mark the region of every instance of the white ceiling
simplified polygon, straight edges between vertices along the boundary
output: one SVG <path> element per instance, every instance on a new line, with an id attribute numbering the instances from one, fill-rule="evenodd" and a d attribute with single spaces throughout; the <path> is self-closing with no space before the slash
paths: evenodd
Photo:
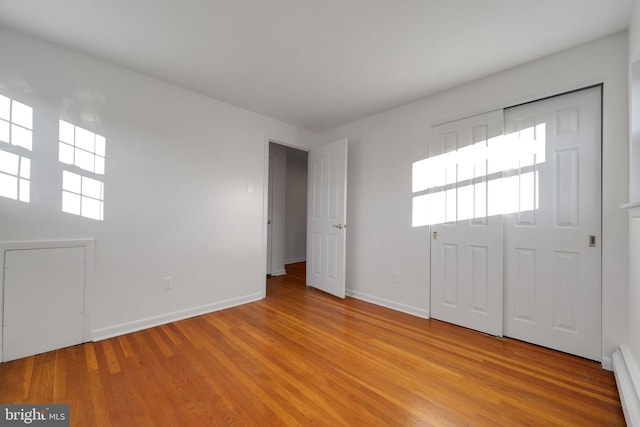
<path id="1" fill-rule="evenodd" d="M 61 44 L 163 80 L 312 131 L 320 131 L 370 115 L 627 28 L 633 0 L 56 0 L 0 0 L 0 24 Z"/>

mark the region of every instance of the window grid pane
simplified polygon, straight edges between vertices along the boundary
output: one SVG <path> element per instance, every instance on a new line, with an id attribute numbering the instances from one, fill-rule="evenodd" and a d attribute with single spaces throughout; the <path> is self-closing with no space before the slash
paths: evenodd
<path id="1" fill-rule="evenodd" d="M 59 161 L 66 164 L 73 164 L 74 162 L 74 149 L 72 146 L 62 142 L 60 142 L 59 147 Z"/>
<path id="2" fill-rule="evenodd" d="M 77 174 L 67 171 L 63 171 L 63 190 L 73 192 L 79 194 L 81 193 L 81 176 Z"/>
<path id="3" fill-rule="evenodd" d="M 32 131 L 17 125 L 12 124 L 11 129 L 11 145 L 22 147 L 30 151 L 32 150 Z"/>
<path id="4" fill-rule="evenodd" d="M 80 195 L 64 191 L 62 193 L 62 211 L 68 213 L 76 215 L 80 215 Z"/>
<path id="5" fill-rule="evenodd" d="M 23 202 L 29 203 L 30 201 L 30 181 L 25 179 L 20 179 L 19 184 L 19 200 Z"/>
<path id="6" fill-rule="evenodd" d="M 3 150 L 0 150 L 0 172 L 2 172 L 16 176 L 18 175 L 19 167 L 20 156 L 12 153 L 7 152 Z"/>
<path id="7" fill-rule="evenodd" d="M 20 149 L 32 150 L 33 109 L 29 106 L 11 99 L 0 94 L 0 141 L 21 148 L 15 149 L 7 147 L 0 150 L 0 196 L 27 203 L 30 201 L 30 186 L 31 162 L 29 158 L 20 155 Z"/>
<path id="8" fill-rule="evenodd" d="M 33 113 L 32 108 L 26 105 L 16 101 L 12 101 L 11 121 L 16 124 L 27 129 L 31 130 L 33 126 Z"/>
<path id="9" fill-rule="evenodd" d="M 0 141 L 24 148 L 30 151 L 32 150 L 32 140 L 33 112 L 32 108 L 26 105 L 8 98 L 0 95 Z"/>
<path id="10" fill-rule="evenodd" d="M 96 220 L 103 220 L 104 200 L 104 184 L 102 181 L 64 170 L 63 173 L 62 185 L 63 189 L 62 194 L 62 208 L 63 212 L 69 213 Z"/>
<path id="11" fill-rule="evenodd" d="M 30 173 L 31 165 L 30 160 L 29 158 L 21 157 L 20 162 L 20 177 L 26 179 L 30 179 Z"/>
<path id="12" fill-rule="evenodd" d="M 104 175 L 105 165 L 106 139 L 102 136 L 60 119 L 59 124 L 59 162 L 75 166 L 96 175 Z M 104 202 L 104 183 L 100 180 L 68 171 L 63 169 L 62 189 L 63 203 L 62 211 L 96 220 L 103 220 Z"/>
<path id="13" fill-rule="evenodd" d="M 90 172 L 94 172 L 95 168 L 94 161 L 95 156 L 87 151 L 77 148 L 75 150 L 75 157 L 74 164 L 82 169 Z"/>
<path id="14" fill-rule="evenodd" d="M 7 121 L 0 119 L 0 141 L 7 143 L 10 143 L 10 123 Z"/>
<path id="15" fill-rule="evenodd" d="M 75 130 L 75 126 L 65 121 L 61 120 L 59 122 L 59 141 L 72 145 L 74 144 L 75 134 L 74 135 Z"/>
<path id="16" fill-rule="evenodd" d="M 104 175 L 105 171 L 105 158 L 100 156 L 96 156 L 95 159 L 95 173 L 100 175 Z"/>
<path id="17" fill-rule="evenodd" d="M 8 98 L 4 96 L 0 95 L 0 119 L 3 119 L 7 121 L 10 121 L 11 107 L 11 100 Z"/>
<path id="18" fill-rule="evenodd" d="M 1 173 L 0 172 L 0 196 L 12 199 L 17 201 L 18 195 L 18 181 L 17 177 Z"/>
<path id="19" fill-rule="evenodd" d="M 28 203 L 30 198 L 30 159 L 22 156 L 2 150 L 0 150 L 0 197 L 4 197 Z"/>
<path id="20" fill-rule="evenodd" d="M 101 175 L 104 174 L 105 166 L 106 139 L 100 135 L 62 120 L 59 120 L 59 161 L 63 163 L 74 165 L 84 170 Z"/>

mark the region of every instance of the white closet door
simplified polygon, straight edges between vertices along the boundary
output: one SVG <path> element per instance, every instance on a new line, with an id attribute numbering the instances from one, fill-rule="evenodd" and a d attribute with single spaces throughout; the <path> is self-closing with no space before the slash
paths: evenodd
<path id="1" fill-rule="evenodd" d="M 81 247 L 25 250 L 9 250 L 5 252 L 3 361 L 7 361 L 81 343 L 83 335 L 85 266 L 85 248 Z"/>
<path id="2" fill-rule="evenodd" d="M 514 170 L 504 182 L 518 197 L 510 198 L 512 214 L 505 215 L 505 335 L 595 360 L 601 359 L 601 90 L 597 87 L 512 108 L 505 110 L 505 136 L 517 157 Z"/>
<path id="3" fill-rule="evenodd" d="M 502 215 L 492 215 L 489 204 L 494 195 L 494 183 L 502 177 L 501 166 L 491 160 L 489 153 L 495 150 L 502 134 L 503 111 L 499 110 L 438 126 L 432 128 L 432 149 L 428 168 L 431 182 L 426 185 L 430 188 L 429 198 L 431 207 L 431 314 L 434 318 L 501 337 L 503 322 L 503 258 Z"/>

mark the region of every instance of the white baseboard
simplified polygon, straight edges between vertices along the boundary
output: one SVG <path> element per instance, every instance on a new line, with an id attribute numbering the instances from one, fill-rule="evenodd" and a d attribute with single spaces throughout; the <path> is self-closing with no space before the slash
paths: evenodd
<path id="1" fill-rule="evenodd" d="M 610 357 L 603 356 L 602 358 L 601 365 L 603 369 L 609 371 L 613 371 L 613 359 Z"/>
<path id="2" fill-rule="evenodd" d="M 397 302 L 381 298 L 358 291 L 350 289 L 346 289 L 346 295 L 358 299 L 378 305 L 422 318 L 429 319 L 431 313 L 427 310 Z"/>
<path id="3" fill-rule="evenodd" d="M 303 257 L 299 258 L 285 259 L 285 265 L 302 262 L 304 262 L 306 261 L 306 257 Z"/>
<path id="4" fill-rule="evenodd" d="M 150 317 L 134 321 L 99 329 L 95 329 L 92 334 L 92 341 L 98 341 L 133 332 L 193 317 L 260 300 L 264 297 L 263 293 L 256 293 L 242 297 L 229 299 L 215 303 L 208 304 L 187 309 Z"/>
<path id="5" fill-rule="evenodd" d="M 274 270 L 272 270 L 271 275 L 272 276 L 280 276 L 285 275 L 287 274 L 285 269 L 283 267 L 282 269 Z"/>
<path id="6" fill-rule="evenodd" d="M 629 427 L 640 427 L 640 396 L 638 386 L 640 385 L 639 380 L 637 366 L 631 354 L 625 347 L 622 347 L 615 351 L 612 358 L 613 362 L 613 368 L 623 410 L 626 422 Z"/>

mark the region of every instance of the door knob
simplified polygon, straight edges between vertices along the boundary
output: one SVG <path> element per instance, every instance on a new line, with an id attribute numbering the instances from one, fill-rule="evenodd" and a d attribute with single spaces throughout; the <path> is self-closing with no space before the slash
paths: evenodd
<path id="1" fill-rule="evenodd" d="M 342 229 L 346 228 L 346 224 L 334 224 L 333 227 L 338 229 Z"/>

